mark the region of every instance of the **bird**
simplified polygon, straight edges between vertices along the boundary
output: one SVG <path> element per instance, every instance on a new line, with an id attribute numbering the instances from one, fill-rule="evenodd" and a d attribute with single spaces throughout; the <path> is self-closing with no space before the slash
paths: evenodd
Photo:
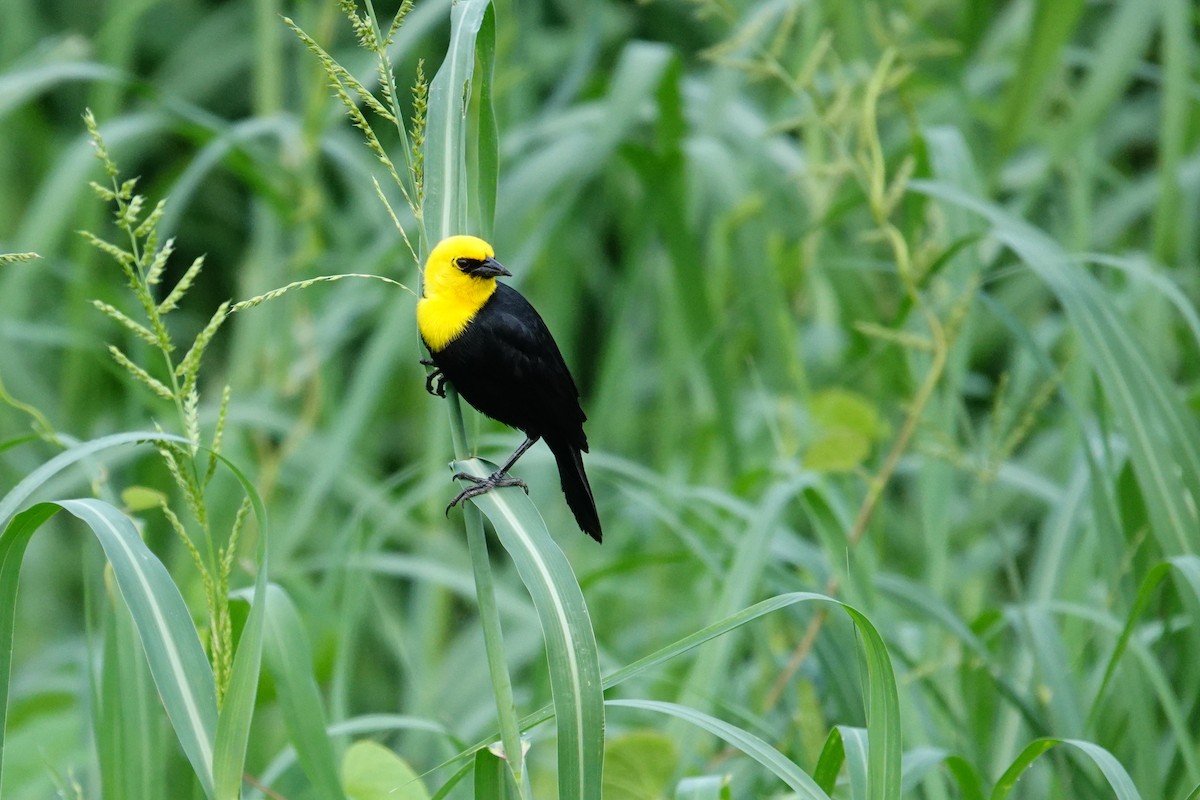
<path id="1" fill-rule="evenodd" d="M 456 235 L 441 240 L 430 252 L 423 271 L 423 290 L 416 309 L 419 334 L 431 358 L 420 363 L 434 368 L 426 378 L 426 391 L 444 397 L 446 381 L 478 412 L 525 433 L 526 438 L 501 467 L 485 479 L 458 472 L 453 478 L 476 484 L 460 492 L 447 507 L 447 512 L 461 501 L 504 486 L 519 486 L 529 493 L 526 483 L 508 474 L 520 457 L 541 439 L 555 456 L 564 497 L 581 530 L 598 542 L 602 541 L 601 523 L 581 455 L 589 449 L 583 427 L 586 417 L 580 405 L 578 388 L 549 329 L 534 307 L 518 291 L 496 279 L 513 275 L 495 259 L 494 247 L 476 236 Z"/>

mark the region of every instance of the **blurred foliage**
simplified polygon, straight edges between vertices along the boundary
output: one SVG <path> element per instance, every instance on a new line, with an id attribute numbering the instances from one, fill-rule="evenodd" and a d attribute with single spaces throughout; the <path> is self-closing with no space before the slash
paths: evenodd
<path id="1" fill-rule="evenodd" d="M 553 330 L 581 386 L 605 545 L 581 537 L 562 503 L 550 454 L 535 447 L 519 469 L 584 588 L 606 674 L 772 594 L 802 590 L 832 593 L 860 609 L 886 638 L 901 695 L 905 797 L 978 797 L 1012 777 L 1011 797 L 1100 797 L 1122 792 L 1103 754 L 1111 754 L 1143 798 L 1185 798 L 1200 782 L 1195 732 L 1200 693 L 1187 667 L 1200 656 L 1192 562 L 1198 543 L 1200 346 L 1200 16 L 1189 0 L 832 2 L 828 0 L 496 3 L 495 111 L 501 140 L 495 250 Z M 173 287 L 200 255 L 206 267 L 164 325 L 173 341 L 193 342 L 219 307 L 325 274 L 372 273 L 417 287 L 417 265 L 375 192 L 378 161 L 346 119 L 318 63 L 279 18 L 286 14 L 372 90 L 379 76 L 334 2 L 0 2 L 0 251 L 42 256 L 0 263 L 0 485 L 8 489 L 71 441 L 159 425 L 193 437 L 109 356 L 109 344 L 146 365 L 154 346 L 91 305 L 140 314 L 119 267 L 75 231 L 114 238 L 114 223 L 87 185 L 102 178 L 81 115 L 91 107 L 113 157 L 150 202 L 167 197 L 157 236 L 175 241 L 162 284 Z M 210 440 L 230 386 L 222 453 L 251 476 L 270 512 L 272 576 L 294 599 L 344 768 L 386 756 L 349 740 L 375 736 L 437 788 L 460 766 L 428 772 L 496 729 L 462 526 L 443 517 L 452 449 L 442 403 L 424 394 L 411 295 L 378 281 L 315 284 L 233 315 L 211 341 L 199 379 L 198 429 Z M 671 700 L 740 725 L 847 798 L 862 790 L 855 769 L 866 673 L 854 629 L 802 606 L 778 612 L 624 684 L 609 695 Z M 96 667 L 121 624 L 105 601 L 97 551 L 54 519 L 24 560 L 6 744 L 3 797 L 99 796 L 96 753 L 106 735 L 87 708 Z M 611 784 L 661 787 L 680 796 L 766 796 L 781 789 L 770 772 L 709 736 L 638 710 L 610 718 L 610 743 L 662 727 L 659 764 L 633 755 Z M 154 498 L 187 502 L 155 458 L 126 453 L 58 481 L 61 495 L 126 496 L 145 537 L 202 623 L 209 590 Z M 498 601 L 520 710 L 549 701 L 548 675 L 535 613 L 511 566 L 497 558 Z M 286 705 L 263 682 L 246 770 L 283 798 L 317 796 L 286 750 Z M 431 76 L 447 48 L 449 1 L 418 0 L 390 49 L 405 114 L 421 58 Z M 533 729 L 529 759 L 537 797 L 552 791 L 554 762 L 544 726 Z M 243 501 L 235 482 L 218 470 L 207 496 L 211 518 L 233 522 Z M 486 455 L 511 451 L 515 435 L 472 416 L 472 438 Z M 186 781 L 188 764 L 168 737 L 158 737 L 163 773 Z M 232 569 L 235 589 L 253 581 L 253 545 L 243 541 Z M 380 178 L 401 225 L 414 229 L 399 191 Z M 398 157 L 400 132 L 379 130 L 382 149 Z"/>

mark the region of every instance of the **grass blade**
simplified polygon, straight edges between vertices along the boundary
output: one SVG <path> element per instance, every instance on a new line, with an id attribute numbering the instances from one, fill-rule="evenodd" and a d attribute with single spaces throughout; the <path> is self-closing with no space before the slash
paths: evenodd
<path id="1" fill-rule="evenodd" d="M 1141 796 L 1135 787 L 1127 772 L 1108 750 L 1093 743 L 1079 740 L 1048 737 L 1036 740 L 1027 746 L 1008 769 L 1001 775 L 991 796 L 992 800 L 1002 800 L 1007 797 L 1025 770 L 1042 754 L 1059 745 L 1068 745 L 1091 760 L 1099 769 L 1113 790 L 1117 800 L 1141 800 Z"/>
<path id="2" fill-rule="evenodd" d="M 278 701 L 302 768 L 320 797 L 336 800 L 345 796 L 339 777 L 333 748 L 327 733 L 322 699 L 312 672 L 313 661 L 311 648 L 297 609 L 285 591 L 274 583 L 267 587 L 264 656 L 267 667 L 278 687 Z"/>
<path id="3" fill-rule="evenodd" d="M 103 797 L 118 797 L 130 800 L 156 800 L 166 793 L 165 776 L 166 750 L 170 745 L 157 710 L 159 704 L 145 656 L 129 611 L 112 591 L 105 598 L 105 621 L 103 661 L 95 684 L 94 703 L 97 735 L 96 740 Z"/>
<path id="4" fill-rule="evenodd" d="M 464 100 L 468 97 L 475 61 L 476 38 L 491 0 L 465 0 L 452 5 L 450 43 L 443 63 L 430 85 L 429 91 L 425 159 L 425 195 L 423 205 L 424 221 L 429 242 L 434 243 L 449 235 L 465 232 L 467 220 L 465 163 L 466 141 Z"/>
<path id="5" fill-rule="evenodd" d="M 0 533 L 0 781 L 3 777 L 5 736 L 9 709 L 13 639 L 16 611 L 16 596 L 24 552 L 34 532 L 59 509 L 51 504 L 40 504 L 18 515 Z"/>
<path id="6" fill-rule="evenodd" d="M 492 241 L 496 209 L 499 175 L 499 128 L 493 101 L 493 87 L 496 52 L 496 31 L 495 8 L 489 3 L 486 8 L 481 28 L 477 40 L 477 50 L 480 69 L 477 92 L 473 95 L 473 106 L 477 106 L 478 132 L 469 144 L 473 155 L 473 167 L 475 190 L 469 199 L 477 204 L 478 230 L 483 238 Z"/>
<path id="7" fill-rule="evenodd" d="M 558 734 L 559 793 L 561 797 L 599 798 L 603 774 L 604 712 L 598 656 L 590 618 L 584 599 L 568 560 L 550 536 L 536 508 L 524 493 L 509 489 L 489 492 L 472 500 L 490 520 L 531 595 L 540 620 L 545 640 Z M 456 462 L 453 469 L 486 478 L 496 466 L 480 459 Z"/>
<path id="8" fill-rule="evenodd" d="M 910 185 L 914 190 L 980 214 L 991 224 L 993 236 L 1010 249 L 1055 293 L 1079 334 L 1082 349 L 1095 372 L 1129 442 L 1130 455 L 1155 533 L 1167 554 L 1189 553 L 1194 551 L 1194 532 L 1199 524 L 1195 505 L 1188 499 L 1200 497 L 1200 431 L 1149 352 L 1135 336 L 1128 321 L 1094 279 L 1050 237 L 1001 208 L 942 183 L 914 180 Z"/>
<path id="9" fill-rule="evenodd" d="M 674 703 L 648 700 L 608 700 L 605 705 L 651 711 L 684 720 L 720 738 L 760 763 L 783 781 L 803 800 L 831 800 L 814 780 L 774 747 L 757 736 L 736 726 L 692 708 Z"/>
<path id="10" fill-rule="evenodd" d="M 1148 571 L 1143 579 L 1125 624 L 1106 666 L 1103 678 L 1092 703 L 1092 715 L 1098 712 L 1116 670 L 1117 665 L 1127 648 L 1141 616 L 1155 595 L 1157 588 L 1164 578 L 1173 571 L 1177 573 L 1181 584 L 1189 587 L 1199 602 L 1200 600 L 1200 558 L 1189 555 L 1174 557 L 1156 565 Z"/>
<path id="11" fill-rule="evenodd" d="M 182 747 L 208 796 L 213 794 L 213 750 L 217 719 L 215 688 L 210 665 L 183 599 L 166 569 L 145 545 L 131 520 L 108 503 L 94 499 L 61 500 L 54 504 L 86 523 L 95 535 L 111 565 L 118 588 L 130 611 L 160 697 Z"/>
<path id="12" fill-rule="evenodd" d="M 128 444 L 162 442 L 188 443 L 185 438 L 154 432 L 128 432 L 115 434 L 75 445 L 44 463 L 19 482 L 0 502 L 0 526 L 7 525 L 14 514 L 31 498 L 34 493 L 52 478 L 67 468 L 105 450 Z"/>
<path id="13" fill-rule="evenodd" d="M 230 681 L 217 724 L 213 773 L 216 797 L 220 800 L 237 800 L 240 796 L 251 722 L 255 705 L 265 633 L 269 529 L 265 506 L 250 480 L 225 457 L 216 454 L 241 485 L 250 501 L 258 527 L 257 572 L 252 592 L 251 607 L 235 653 Z"/>

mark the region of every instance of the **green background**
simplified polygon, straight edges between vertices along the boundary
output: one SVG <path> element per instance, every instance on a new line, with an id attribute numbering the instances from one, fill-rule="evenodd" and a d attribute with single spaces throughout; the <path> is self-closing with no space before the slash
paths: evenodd
<path id="1" fill-rule="evenodd" d="M 1054 749 L 1023 774 L 1009 796 L 1187 798 L 1200 783 L 1197 601 L 1200 596 L 1200 434 L 1197 427 L 1200 265 L 1200 12 L 1188 0 L 562 3 L 498 2 L 492 92 L 500 140 L 493 245 L 555 334 L 581 389 L 592 450 L 587 462 L 606 536 L 599 548 L 579 532 L 563 503 L 550 453 L 536 446 L 516 469 L 583 587 L 605 675 L 761 599 L 796 590 L 829 593 L 861 610 L 883 637 L 895 671 L 904 779 L 887 797 L 1005 797 L 1007 771 L 1042 737 L 1093 744 Z M 160 235 L 176 237 L 167 287 L 202 253 L 206 266 L 169 322 L 172 336 L 189 343 L 219 305 L 319 275 L 372 272 L 417 288 L 417 267 L 370 182 L 376 175 L 411 236 L 415 221 L 329 89 L 322 67 L 279 18 L 287 14 L 372 89 L 375 67 L 334 3 L 0 1 L 0 252 L 39 252 L 41 260 L 0 266 L 0 378 L 11 401 L 0 407 L 0 490 L 6 491 L 59 451 L 46 429 L 77 440 L 156 426 L 184 435 L 174 407 L 134 381 L 107 353 L 112 342 L 161 379 L 156 353 L 92 306 L 97 298 L 141 319 L 119 267 L 75 232 L 87 229 L 117 242 L 108 209 L 86 185 L 104 179 L 81 120 L 90 107 L 114 158 L 151 204 L 167 197 Z M 271 577 L 292 599 L 312 655 L 298 674 L 316 679 L 330 723 L 402 714 L 370 735 L 423 774 L 495 731 L 495 712 L 460 514 L 444 515 L 453 450 L 444 402 L 425 395 L 410 293 L 379 281 L 347 280 L 296 290 L 231 317 L 213 340 L 200 374 L 200 425 L 210 437 L 225 384 L 232 390 L 222 452 L 252 478 L 271 518 Z M 862 640 L 847 617 L 800 606 L 776 612 L 632 679 L 606 696 L 678 702 L 755 733 L 839 799 L 868 796 L 855 762 L 867 685 Z M 76 524 L 55 518 L 24 557 L 2 787 L 5 798 L 100 797 L 103 753 L 113 742 L 94 703 L 100 666 L 123 641 L 101 554 Z M 609 707 L 606 798 L 716 797 L 725 777 L 733 798 L 781 796 L 785 784 L 738 749 L 665 716 Z M 550 701 L 541 630 L 519 577 L 498 546 L 492 560 L 519 713 Z M 448 48 L 449 3 L 420 0 L 393 44 L 399 106 L 408 114 L 419 58 L 431 79 Z M 45 495 L 119 498 L 131 485 L 176 492 L 154 455 L 131 449 L 66 474 Z M 205 635 L 205 589 L 189 555 L 157 509 L 129 508 Z M 288 743 L 286 684 L 266 671 L 259 685 L 246 772 L 257 781 Z M 159 706 L 148 704 L 150 796 L 202 796 Z M 533 793 L 552 797 L 556 764 L 549 725 L 530 732 Z M 499 462 L 521 436 L 468 413 L 471 447 Z M 207 493 L 216 531 L 226 536 L 242 496 L 223 473 Z M 303 769 L 287 770 L 270 787 L 291 800 L 322 796 Z M 254 528 L 236 550 L 234 589 L 254 581 Z M 133 659 L 104 673 L 132 682 L 146 673 Z M 383 146 L 403 165 L 395 130 L 379 126 Z M 471 207 L 472 232 L 488 234 L 487 213 Z M 458 765 L 424 776 L 432 794 Z M 376 771 L 378 751 L 349 751 Z M 844 740 L 845 766 L 825 748 Z"/>

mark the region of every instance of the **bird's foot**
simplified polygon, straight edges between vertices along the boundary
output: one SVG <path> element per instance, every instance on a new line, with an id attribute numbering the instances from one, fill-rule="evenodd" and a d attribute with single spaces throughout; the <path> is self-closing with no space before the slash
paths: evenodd
<path id="1" fill-rule="evenodd" d="M 446 379 L 441 369 L 437 367 L 433 361 L 428 359 L 422 359 L 420 362 L 423 366 L 434 367 L 434 370 L 426 376 L 425 386 L 426 390 L 429 394 L 444 398 L 445 396 L 445 387 Z M 436 389 L 434 386 L 435 379 L 437 382 Z"/>
<path id="2" fill-rule="evenodd" d="M 449 504 L 446 508 L 447 516 L 451 508 L 464 500 L 470 499 L 488 492 L 495 488 L 511 486 L 519 486 L 528 494 L 530 489 L 523 480 L 510 476 L 503 472 L 498 471 L 485 478 L 481 478 L 467 473 L 459 472 L 452 477 L 456 480 L 465 480 L 473 483 L 474 485 L 460 492 Z"/>

